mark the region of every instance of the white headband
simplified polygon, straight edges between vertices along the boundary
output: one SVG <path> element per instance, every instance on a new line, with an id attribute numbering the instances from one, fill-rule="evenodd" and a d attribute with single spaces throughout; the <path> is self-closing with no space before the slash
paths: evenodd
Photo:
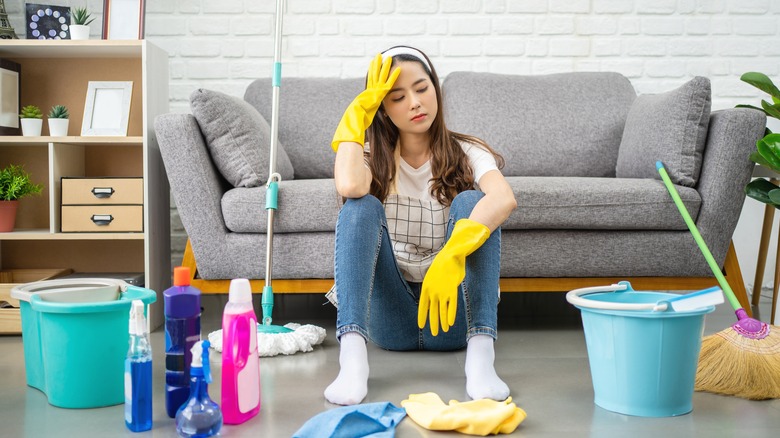
<path id="1" fill-rule="evenodd" d="M 399 55 L 409 55 L 420 60 L 426 67 L 429 71 L 433 71 L 432 70 L 428 62 L 423 54 L 418 50 L 410 47 L 404 46 L 398 46 L 387 50 L 381 54 L 386 57 L 393 57 Z"/>

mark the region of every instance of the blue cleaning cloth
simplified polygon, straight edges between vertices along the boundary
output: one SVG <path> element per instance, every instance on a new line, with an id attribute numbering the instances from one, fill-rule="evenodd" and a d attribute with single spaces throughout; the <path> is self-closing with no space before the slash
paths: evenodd
<path id="1" fill-rule="evenodd" d="M 310 419 L 294 434 L 292 438 L 357 438 L 361 437 L 380 438 L 393 438 L 395 434 L 395 428 L 406 415 L 405 409 L 399 408 L 388 402 L 378 402 L 337 408 L 320 413 Z"/>

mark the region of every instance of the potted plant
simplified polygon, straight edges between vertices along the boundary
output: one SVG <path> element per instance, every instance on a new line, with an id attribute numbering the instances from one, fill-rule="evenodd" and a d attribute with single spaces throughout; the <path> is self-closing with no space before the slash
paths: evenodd
<path id="1" fill-rule="evenodd" d="M 743 107 L 755 109 L 764 112 L 768 117 L 780 119 L 780 91 L 770 78 L 764 74 L 756 72 L 749 72 L 741 75 L 741 80 L 770 95 L 772 103 L 765 100 L 761 100 L 761 108 L 749 105 L 737 105 L 737 107 Z M 757 151 L 751 155 L 750 159 L 760 165 L 768 168 L 775 172 L 780 174 L 780 133 L 773 133 L 766 127 L 765 136 L 757 141 Z M 780 209 L 780 188 L 763 178 L 758 178 L 749 183 L 745 189 L 747 196 Z"/>
<path id="2" fill-rule="evenodd" d="M 26 172 L 22 166 L 11 164 L 0 171 L 0 232 L 10 232 L 14 229 L 18 199 L 29 195 L 40 194 L 44 186 L 32 183 L 29 173 Z"/>
<path id="3" fill-rule="evenodd" d="M 54 105 L 48 113 L 48 123 L 50 136 L 58 137 L 61 136 L 68 136 L 69 116 L 68 109 L 63 105 Z"/>
<path id="4" fill-rule="evenodd" d="M 82 8 L 77 7 L 73 9 L 71 17 L 72 19 L 72 23 L 70 27 L 71 40 L 89 40 L 90 30 L 89 24 L 95 19 L 91 18 L 91 14 L 87 11 L 86 7 Z"/>
<path id="5" fill-rule="evenodd" d="M 28 105 L 23 107 L 20 114 L 23 136 L 41 136 L 42 120 L 43 115 L 39 107 L 32 105 Z"/>

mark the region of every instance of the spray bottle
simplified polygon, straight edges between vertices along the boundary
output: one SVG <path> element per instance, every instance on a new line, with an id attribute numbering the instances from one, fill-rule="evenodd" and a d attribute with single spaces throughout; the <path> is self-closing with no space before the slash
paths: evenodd
<path id="1" fill-rule="evenodd" d="M 179 408 L 175 416 L 176 429 L 179 436 L 203 438 L 217 435 L 221 429 L 223 421 L 219 406 L 210 399 L 208 392 L 208 384 L 212 382 L 209 361 L 209 340 L 195 342 L 191 350 L 192 360 L 190 371 L 190 392 L 188 400 Z"/>
<path id="2" fill-rule="evenodd" d="M 152 354 L 144 312 L 144 303 L 139 300 L 132 300 L 129 323 L 129 347 L 125 363 L 125 421 L 128 428 L 134 432 L 146 431 L 152 429 Z"/>
<path id="3" fill-rule="evenodd" d="M 196 341 L 200 341 L 200 316 L 201 312 L 200 299 L 201 292 L 197 288 L 190 286 L 190 269 L 186 267 L 175 267 L 174 272 L 173 286 L 164 291 L 165 337 L 166 351 L 165 374 L 166 379 L 165 390 L 166 411 L 169 417 L 173 418 L 182 404 L 188 399 L 189 392 L 190 365 L 192 361 L 191 350 Z"/>
<path id="4" fill-rule="evenodd" d="M 224 310 L 222 325 L 223 346 L 222 353 L 222 383 L 221 390 L 223 415 L 226 424 L 241 424 L 256 415 L 260 408 L 260 381 L 257 336 L 257 320 L 252 303 L 252 295 L 250 283 L 247 279 L 233 279 L 230 285 L 228 302 Z"/>

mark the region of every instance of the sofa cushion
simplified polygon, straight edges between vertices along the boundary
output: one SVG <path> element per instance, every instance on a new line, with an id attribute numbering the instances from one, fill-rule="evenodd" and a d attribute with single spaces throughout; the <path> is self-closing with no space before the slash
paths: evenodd
<path id="1" fill-rule="evenodd" d="M 661 181 L 648 179 L 592 178 L 582 177 L 506 177 L 514 192 L 519 206 L 502 226 L 502 230 L 525 229 L 615 230 L 687 230 L 686 225 Z M 696 190 L 688 187 L 677 187 L 683 201 L 695 221 L 701 205 L 701 198 Z"/>
<path id="2" fill-rule="evenodd" d="M 695 187 L 700 172 L 711 108 L 711 88 L 709 79 L 697 76 L 675 90 L 655 95 L 641 95 L 636 100 L 629 111 L 618 156 L 616 176 L 630 178 L 653 178 L 660 179 L 655 165 L 656 161 L 663 161 L 673 183 L 691 187 Z"/>
<path id="3" fill-rule="evenodd" d="M 205 138 L 209 152 L 216 166 L 225 179 L 235 187 L 255 187 L 267 183 L 269 172 L 269 158 L 271 137 L 269 124 L 252 106 L 240 99 L 220 92 L 203 89 L 198 89 L 190 95 L 191 108 Z M 282 145 L 278 143 L 276 170 L 284 179 L 292 179 L 294 175 L 291 163 Z"/>
<path id="4" fill-rule="evenodd" d="M 443 96 L 446 122 L 449 129 L 481 138 L 505 157 L 506 165 L 502 172 L 507 176 L 584 176 L 605 177 L 614 176 L 619 147 L 627 114 L 636 94 L 628 79 L 617 73 L 569 73 L 533 76 L 504 75 L 489 73 L 455 72 L 448 75 L 443 84 Z"/>
<path id="5" fill-rule="evenodd" d="M 278 209 L 275 215 L 274 232 L 283 233 L 334 231 L 339 210 L 342 204 L 342 199 L 337 193 L 333 179 L 323 179 L 319 180 L 308 180 L 280 181 L 278 188 Z M 265 210 L 266 187 L 256 188 L 237 188 L 227 191 L 222 198 L 222 210 L 223 218 L 228 229 L 233 232 L 244 233 L 267 233 L 267 218 Z"/>
<path id="6" fill-rule="evenodd" d="M 335 130 L 345 110 L 350 103 L 365 87 L 365 78 L 342 79 L 338 78 L 284 78 L 279 91 L 279 140 L 283 143 L 295 170 L 295 177 L 299 179 L 332 178 L 335 156 L 330 145 Z M 245 100 L 255 107 L 267 120 L 271 120 L 272 112 L 272 89 L 271 78 L 255 80 L 249 85 L 244 96 Z"/>

